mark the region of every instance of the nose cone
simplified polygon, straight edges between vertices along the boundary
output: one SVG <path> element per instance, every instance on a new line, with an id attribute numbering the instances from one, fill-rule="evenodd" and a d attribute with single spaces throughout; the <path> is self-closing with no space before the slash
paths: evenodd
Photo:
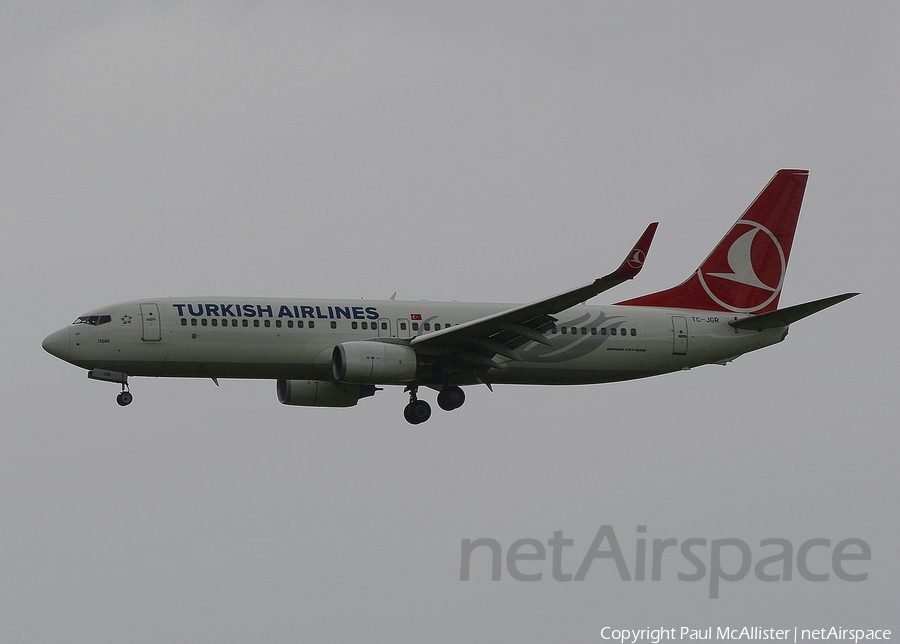
<path id="1" fill-rule="evenodd" d="M 69 329 L 65 328 L 51 334 L 44 339 L 42 343 L 43 349 L 49 353 L 63 360 L 68 361 L 70 356 L 70 348 Z"/>

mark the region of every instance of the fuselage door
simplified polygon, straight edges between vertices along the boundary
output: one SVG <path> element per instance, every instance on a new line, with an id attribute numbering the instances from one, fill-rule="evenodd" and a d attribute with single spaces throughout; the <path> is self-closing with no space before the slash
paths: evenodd
<path id="1" fill-rule="evenodd" d="M 390 320 L 386 318 L 381 318 L 372 323 L 377 326 L 377 333 L 378 337 L 391 337 L 391 328 Z"/>
<path id="2" fill-rule="evenodd" d="M 142 320 L 142 340 L 147 341 L 161 341 L 161 331 L 158 306 L 156 303 L 142 303 L 140 305 Z"/>
<path id="3" fill-rule="evenodd" d="M 410 324 L 409 320 L 405 319 L 399 319 L 396 321 L 397 325 L 397 334 L 399 338 L 410 338 Z"/>
<path id="4" fill-rule="evenodd" d="M 672 316 L 673 328 L 673 334 L 674 338 L 673 351 L 673 355 L 686 355 L 688 346 L 687 319 L 683 316 Z"/>

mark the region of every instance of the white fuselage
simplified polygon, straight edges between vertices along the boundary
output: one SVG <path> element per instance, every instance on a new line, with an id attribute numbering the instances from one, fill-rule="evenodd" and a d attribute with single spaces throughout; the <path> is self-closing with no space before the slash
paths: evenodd
<path id="1" fill-rule="evenodd" d="M 138 300 L 108 306 L 93 312 L 53 336 L 56 355 L 85 369 L 108 369 L 133 376 L 332 380 L 332 354 L 336 344 L 377 338 L 397 342 L 509 309 L 511 305 L 486 303 L 264 298 L 195 297 Z M 787 327 L 760 331 L 738 330 L 727 324 L 739 316 L 727 313 L 647 307 L 579 305 L 557 314 L 556 328 L 544 334 L 551 346 L 531 341 L 517 349 L 522 361 L 495 356 L 499 368 L 490 368 L 478 381 L 489 383 L 565 385 L 620 381 L 671 372 L 709 363 L 722 363 L 750 351 L 782 341 Z"/>

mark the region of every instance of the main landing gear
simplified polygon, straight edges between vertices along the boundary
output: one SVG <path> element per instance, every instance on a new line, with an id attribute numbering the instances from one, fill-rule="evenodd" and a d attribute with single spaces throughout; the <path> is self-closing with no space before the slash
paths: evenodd
<path id="1" fill-rule="evenodd" d="M 463 405 L 465 401 L 465 394 L 461 387 L 453 385 L 447 385 L 439 393 L 437 397 L 438 404 L 441 409 L 447 411 L 451 411 L 457 409 Z"/>
<path id="2" fill-rule="evenodd" d="M 419 424 L 428 420 L 431 415 L 431 407 L 426 401 L 417 399 L 418 386 L 409 386 L 404 390 L 410 393 L 410 402 L 404 407 L 404 418 L 411 424 Z M 438 394 L 437 401 L 440 408 L 446 411 L 452 411 L 462 406 L 465 401 L 465 395 L 461 387 L 453 385 L 446 385 Z"/>
<path id="3" fill-rule="evenodd" d="M 404 407 L 404 418 L 411 424 L 419 424 L 428 420 L 431 415 L 431 407 L 426 401 L 417 399 L 418 386 L 409 386 L 404 390 L 410 392 L 410 402 Z"/>

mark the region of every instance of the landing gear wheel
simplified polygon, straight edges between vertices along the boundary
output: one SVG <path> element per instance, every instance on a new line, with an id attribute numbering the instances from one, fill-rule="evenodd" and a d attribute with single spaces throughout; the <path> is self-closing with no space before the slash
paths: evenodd
<path id="1" fill-rule="evenodd" d="M 409 403 L 404 409 L 404 418 L 411 424 L 419 424 L 428 420 L 431 415 L 431 407 L 425 400 L 417 400 Z"/>
<path id="2" fill-rule="evenodd" d="M 130 404 L 133 400 L 133 395 L 128 391 L 122 391 L 119 395 L 118 393 L 116 400 L 119 405 L 124 407 Z"/>
<path id="3" fill-rule="evenodd" d="M 439 393 L 437 397 L 437 401 L 440 408 L 445 411 L 451 411 L 457 409 L 463 405 L 465 401 L 465 394 L 461 387 L 450 385 L 443 388 Z"/>

